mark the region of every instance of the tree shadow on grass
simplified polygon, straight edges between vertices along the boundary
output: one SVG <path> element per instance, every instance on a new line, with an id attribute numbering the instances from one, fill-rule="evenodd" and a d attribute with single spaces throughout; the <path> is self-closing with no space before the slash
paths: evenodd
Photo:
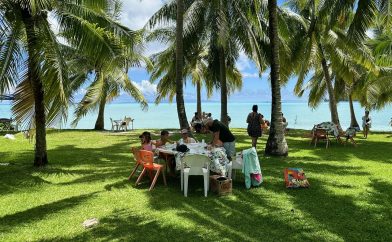
<path id="1" fill-rule="evenodd" d="M 22 211 L 0 217 L 0 232 L 6 232 L 15 226 L 19 226 L 25 224 L 27 224 L 43 219 L 51 214 L 57 213 L 62 210 L 66 210 L 71 209 L 76 206 L 80 205 L 87 200 L 95 196 L 96 192 L 85 194 L 76 196 L 75 196 L 49 203 L 38 206 Z"/>
<path id="2" fill-rule="evenodd" d="M 91 241 L 95 240 L 112 241 L 185 241 L 183 240 L 192 241 L 198 241 L 204 239 L 196 231 L 183 229 L 179 226 L 172 226 L 164 223 L 158 219 L 140 215 L 141 214 L 136 214 L 124 209 L 114 211 L 112 215 L 99 219 L 99 224 L 96 226 L 74 237 L 56 237 L 40 241 Z"/>
<path id="3" fill-rule="evenodd" d="M 301 226 L 296 225 L 289 208 L 283 208 L 268 201 L 268 195 L 259 195 L 260 190 L 265 188 L 257 188 L 250 191 L 243 189 L 237 189 L 233 192 L 236 199 L 232 197 L 218 197 L 210 193 L 208 198 L 202 197 L 202 194 L 195 190 L 186 198 L 182 196 L 173 195 L 169 198 L 161 194 L 156 193 L 150 195 L 150 208 L 162 212 L 169 210 L 175 209 L 176 215 L 182 217 L 181 221 L 191 221 L 197 225 L 194 230 L 202 234 L 204 239 L 209 240 L 251 241 L 259 240 L 268 241 L 276 241 L 282 238 L 290 238 L 291 241 L 295 240 L 299 241 L 323 238 L 313 235 L 313 229 L 305 229 Z M 176 205 L 170 204 L 168 199 L 176 199 Z"/>
<path id="4" fill-rule="evenodd" d="M 42 177 L 32 174 L 37 170 L 30 165 L 24 165 L 12 163 L 9 166 L 0 167 L 0 195 L 8 194 L 11 193 L 16 192 L 20 190 L 30 189 L 41 186 L 45 184 L 49 184 L 51 183 L 42 178 Z"/>
<path id="5" fill-rule="evenodd" d="M 50 182 L 45 180 L 46 177 L 55 176 L 75 176 L 74 180 L 57 184 L 67 185 L 79 183 L 86 183 L 96 181 L 126 177 L 133 165 L 134 161 L 130 152 L 128 152 L 129 143 L 124 141 L 109 146 L 96 148 L 80 148 L 73 145 L 66 145 L 58 146 L 52 149 L 48 150 L 49 157 L 56 157 L 56 160 L 51 160 L 48 166 L 41 168 L 34 168 L 30 162 L 24 162 L 24 158 L 30 158 L 31 152 L 22 152 L 18 153 L 18 161 L 7 166 L 2 166 L 0 172 L 0 194 L 5 194 L 34 188 Z M 11 156 L 12 154 L 5 152 L 4 156 Z"/>
<path id="6" fill-rule="evenodd" d="M 392 236 L 390 231 L 392 216 L 391 217 L 392 205 L 392 201 L 391 197 L 392 191 L 391 184 L 377 181 L 372 181 L 371 186 L 375 191 L 371 194 L 362 194 L 366 197 L 371 198 L 367 201 L 358 197 L 354 197 L 347 195 L 337 195 L 326 189 L 324 182 L 316 179 L 312 179 L 312 187 L 305 191 L 295 190 L 287 191 L 287 194 L 291 196 L 296 208 L 306 212 L 310 216 L 329 230 L 336 234 L 345 241 L 392 241 Z M 352 189 L 349 185 L 348 187 L 340 187 L 344 189 Z M 357 204 L 368 203 L 366 206 Z"/>

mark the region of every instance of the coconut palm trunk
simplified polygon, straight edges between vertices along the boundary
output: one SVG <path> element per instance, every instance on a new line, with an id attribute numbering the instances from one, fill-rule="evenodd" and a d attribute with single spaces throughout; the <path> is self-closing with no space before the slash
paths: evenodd
<path id="1" fill-rule="evenodd" d="M 94 130 L 104 130 L 104 114 L 106 102 L 106 96 L 102 98 L 99 105 L 99 110 L 97 119 L 95 125 Z"/>
<path id="2" fill-rule="evenodd" d="M 271 120 L 271 124 L 269 136 L 266 144 L 265 153 L 266 155 L 287 156 L 288 154 L 288 146 L 284 134 L 282 118 L 281 105 L 280 79 L 279 74 L 280 65 L 279 64 L 279 44 L 277 28 L 278 27 L 277 10 L 277 0 L 268 0 L 269 22 L 269 34 L 271 50 L 271 81 L 272 99 Z"/>
<path id="3" fill-rule="evenodd" d="M 183 35 L 183 22 L 184 8 L 184 4 L 183 0 L 177 0 L 177 7 L 176 30 L 176 99 L 178 116 L 181 129 L 187 128 L 188 130 L 189 126 L 186 114 L 185 107 L 183 91 Z"/>
<path id="4" fill-rule="evenodd" d="M 31 85 L 34 98 L 34 115 L 36 134 L 35 152 L 34 159 L 34 166 L 45 166 L 48 162 L 47 154 L 46 135 L 46 119 L 45 115 L 44 94 L 43 84 L 38 72 L 39 68 L 36 60 L 37 56 L 36 52 L 37 42 L 36 29 L 35 24 L 36 20 L 31 15 L 28 10 L 23 10 L 22 13 L 23 20 L 25 27 L 27 39 L 28 63 L 28 71 L 27 75 Z"/>
<path id="5" fill-rule="evenodd" d="M 197 98 L 197 107 L 198 117 L 201 121 L 202 118 L 202 114 L 201 99 L 201 80 L 198 80 L 196 84 Z"/>
<path id="6" fill-rule="evenodd" d="M 339 130 L 342 130 L 338 116 L 337 103 L 335 96 L 334 90 L 327 63 L 324 52 L 324 49 L 320 42 L 320 40 L 318 40 L 318 45 L 320 52 L 322 60 L 321 61 L 323 71 L 329 97 L 329 104 L 331 116 L 331 121 L 336 124 L 338 125 Z"/>
<path id="7" fill-rule="evenodd" d="M 228 126 L 228 121 L 227 114 L 228 116 L 227 107 L 227 91 L 226 72 L 226 68 L 225 53 L 224 48 L 220 48 L 219 53 L 219 75 L 220 79 L 221 97 L 221 122 L 227 126 Z"/>
<path id="8" fill-rule="evenodd" d="M 356 118 L 353 104 L 352 95 L 353 94 L 349 94 L 349 99 L 350 115 L 351 118 L 350 127 L 359 127 L 359 125 Z"/>

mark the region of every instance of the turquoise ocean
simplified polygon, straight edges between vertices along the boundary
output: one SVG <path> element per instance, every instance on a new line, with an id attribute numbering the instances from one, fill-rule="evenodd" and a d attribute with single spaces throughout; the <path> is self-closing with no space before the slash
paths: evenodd
<path id="1" fill-rule="evenodd" d="M 168 128 L 179 128 L 179 125 L 175 103 L 162 103 L 158 105 L 150 103 L 147 110 L 143 111 L 138 103 L 114 103 L 106 105 L 105 116 L 105 129 L 111 129 L 110 117 L 115 120 L 122 119 L 127 115 L 135 119 L 134 124 L 134 129 L 150 129 L 155 128 L 159 129 Z M 321 103 L 317 108 L 313 110 L 304 102 L 283 102 L 282 107 L 284 115 L 289 123 L 288 128 L 307 129 L 311 129 L 313 125 L 321 122 L 330 120 L 329 106 L 327 102 Z M 229 102 L 228 107 L 228 112 L 232 120 L 229 127 L 244 128 L 247 126 L 245 121 L 248 114 L 251 110 L 253 104 L 259 105 L 259 111 L 270 121 L 271 103 L 267 102 L 259 103 L 237 103 Z M 371 111 L 370 115 L 372 119 L 372 130 L 383 131 L 392 131 L 392 128 L 389 123 L 392 117 L 392 104 L 383 109 L 376 111 Z M 350 115 L 348 102 L 340 102 L 338 105 L 339 116 L 342 127 L 345 129 L 350 125 Z M 95 122 L 98 113 L 90 113 L 79 121 L 79 124 L 74 128 L 79 129 L 93 129 Z M 212 113 L 213 118 L 220 119 L 220 103 L 211 102 L 207 102 L 202 104 L 203 111 Z M 7 118 L 11 117 L 11 106 L 8 104 L 0 103 L 0 118 Z M 196 110 L 196 103 L 186 103 L 186 108 L 188 120 L 191 120 Z M 364 109 L 360 107 L 359 103 L 354 103 L 354 107 L 357 120 L 361 127 L 361 119 L 364 114 Z M 70 123 L 73 117 L 73 110 L 71 107 L 67 124 L 61 126 L 64 128 L 71 129 Z"/>

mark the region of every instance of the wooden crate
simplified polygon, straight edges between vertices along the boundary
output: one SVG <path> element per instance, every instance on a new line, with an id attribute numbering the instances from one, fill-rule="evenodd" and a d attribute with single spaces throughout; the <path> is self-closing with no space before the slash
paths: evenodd
<path id="1" fill-rule="evenodd" d="M 228 177 L 223 177 L 219 175 L 214 175 L 210 176 L 210 189 L 212 192 L 216 192 L 219 196 L 226 195 L 228 195 L 232 193 L 232 179 L 226 178 Z"/>

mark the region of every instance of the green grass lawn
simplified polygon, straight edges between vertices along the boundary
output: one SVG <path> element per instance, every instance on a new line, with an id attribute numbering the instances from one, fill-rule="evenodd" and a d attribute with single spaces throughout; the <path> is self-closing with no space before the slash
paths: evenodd
<path id="1" fill-rule="evenodd" d="M 309 131 L 290 131 L 287 138 L 289 146 L 289 158 L 270 158 L 262 156 L 267 136 L 263 136 L 259 143 L 259 155 L 265 181 L 260 188 L 245 189 L 243 175 L 237 173 L 232 196 L 220 197 L 210 193 L 206 199 L 203 195 L 203 178 L 191 177 L 188 198 L 181 193 L 179 178 L 169 178 L 167 188 L 160 177 L 154 191 L 148 192 L 148 180 L 135 188 L 136 176 L 129 182 L 127 178 L 134 163 L 130 150 L 130 145 L 138 145 L 140 130 L 130 133 L 118 133 L 83 131 L 48 131 L 48 152 L 50 165 L 40 169 L 32 167 L 33 147 L 21 134 L 16 134 L 16 140 L 0 139 L 0 163 L 11 163 L 0 167 L 0 241 L 59 241 L 114 240 L 135 241 L 150 240 L 161 241 L 208 240 L 231 241 L 315 241 L 392 241 L 392 135 L 387 133 L 371 134 L 367 140 L 357 137 L 358 147 L 340 145 L 335 142 L 326 150 L 324 142 L 316 148 L 309 145 L 309 139 L 305 136 Z M 302 167 L 306 173 L 312 188 L 299 190 L 289 190 L 284 187 L 283 171 L 284 167 Z M 237 150 L 248 148 L 251 142 L 244 129 L 233 129 L 237 139 Z M 92 229 L 83 229 L 82 222 L 90 218 L 99 218 L 100 224 Z"/>

